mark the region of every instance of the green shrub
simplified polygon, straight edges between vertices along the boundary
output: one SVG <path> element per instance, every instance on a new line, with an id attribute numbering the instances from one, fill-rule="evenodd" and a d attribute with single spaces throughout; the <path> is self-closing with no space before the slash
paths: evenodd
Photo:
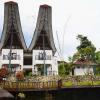
<path id="1" fill-rule="evenodd" d="M 32 72 L 29 72 L 28 75 L 30 78 L 32 76 Z"/>

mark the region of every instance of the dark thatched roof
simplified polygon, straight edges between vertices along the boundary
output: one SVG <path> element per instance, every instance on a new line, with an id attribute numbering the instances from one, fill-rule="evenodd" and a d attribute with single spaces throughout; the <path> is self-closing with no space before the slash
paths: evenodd
<path id="1" fill-rule="evenodd" d="M 25 50 L 27 49 L 27 48 L 23 34 L 21 25 L 20 20 L 19 12 L 18 8 L 18 4 L 14 2 L 10 1 L 11 2 L 6 2 L 4 8 L 4 22 L 3 29 L 0 42 L 0 50 L 3 48 L 7 47 L 7 45 L 8 47 L 11 41 L 11 39 L 12 33 L 14 35 L 12 41 L 13 39 L 13 46 L 15 46 L 16 48 L 16 46 Z"/>
<path id="2" fill-rule="evenodd" d="M 41 5 L 39 11 L 38 15 L 37 22 L 35 30 L 32 41 L 30 45 L 29 50 L 32 50 L 36 48 L 37 47 L 41 46 L 42 40 L 42 36 L 44 31 L 46 33 L 45 36 L 45 44 L 47 47 L 47 49 L 48 47 L 50 51 L 50 49 L 54 51 L 52 52 L 55 53 L 56 52 L 56 48 L 54 42 L 52 28 L 52 8 L 50 6 L 46 5 Z"/>

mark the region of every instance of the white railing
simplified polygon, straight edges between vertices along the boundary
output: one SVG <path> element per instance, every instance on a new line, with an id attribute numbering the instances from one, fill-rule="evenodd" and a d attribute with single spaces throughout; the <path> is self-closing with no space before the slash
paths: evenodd
<path id="1" fill-rule="evenodd" d="M 57 71 L 47 71 L 46 74 L 49 75 L 57 75 Z M 40 71 L 35 71 L 34 69 L 33 74 L 38 75 L 44 74 Z"/>
<path id="2" fill-rule="evenodd" d="M 37 55 L 35 56 L 35 60 L 45 60 L 43 59 L 47 60 L 51 60 L 51 55 L 45 55 L 45 57 L 41 54 L 42 55 Z"/>
<path id="3" fill-rule="evenodd" d="M 11 60 L 20 60 L 20 55 L 11 55 Z M 8 55 L 3 55 L 3 60 L 10 60 L 10 56 Z"/>

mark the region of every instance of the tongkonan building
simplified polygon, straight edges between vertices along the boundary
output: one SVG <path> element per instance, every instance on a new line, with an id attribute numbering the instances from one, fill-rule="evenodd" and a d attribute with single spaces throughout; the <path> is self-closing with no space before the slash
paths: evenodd
<path id="1" fill-rule="evenodd" d="M 27 72 L 31 72 L 36 75 L 57 75 L 58 73 L 58 66 L 56 56 L 55 58 L 56 48 L 54 42 L 52 28 L 52 9 L 50 6 L 46 5 L 42 5 L 40 6 L 37 21 L 36 26 L 31 43 L 29 47 L 26 45 L 22 30 L 21 25 L 19 12 L 18 8 L 18 4 L 15 2 L 9 1 L 11 2 L 6 2 L 4 5 L 4 20 L 3 29 L 0 42 L 0 65 L 1 67 L 5 67 L 9 69 L 11 69 L 12 72 L 16 72 L 20 70 L 23 70 Z"/>

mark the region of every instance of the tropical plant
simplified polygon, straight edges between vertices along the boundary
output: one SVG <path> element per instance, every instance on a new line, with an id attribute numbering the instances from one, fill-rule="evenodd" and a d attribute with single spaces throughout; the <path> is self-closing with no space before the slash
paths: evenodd
<path id="1" fill-rule="evenodd" d="M 86 60 L 91 61 L 89 60 L 94 61 L 95 59 L 95 54 L 96 48 L 95 47 L 91 42 L 91 40 L 90 42 L 86 36 L 78 35 L 77 38 L 80 42 L 80 44 L 77 48 L 77 51 L 78 57 L 83 59 Z"/>
<path id="2" fill-rule="evenodd" d="M 58 66 L 59 74 L 59 75 L 63 76 L 61 75 L 69 75 L 72 71 L 73 65 L 70 61 L 69 63 L 62 63 Z"/>
<path id="3" fill-rule="evenodd" d="M 96 63 L 100 65 L 100 51 L 98 51 L 95 53 Z"/>
<path id="4" fill-rule="evenodd" d="M 17 81 L 18 80 L 24 80 L 24 75 L 23 71 L 18 71 L 16 74 Z"/>
<path id="5" fill-rule="evenodd" d="M 7 76 L 8 72 L 9 71 L 5 68 L 1 68 L 0 71 L 0 77 L 2 78 Z"/>
<path id="6" fill-rule="evenodd" d="M 65 64 L 61 63 L 58 67 L 58 71 L 59 75 L 62 75 L 60 76 L 65 75 L 66 71 L 65 66 Z"/>

